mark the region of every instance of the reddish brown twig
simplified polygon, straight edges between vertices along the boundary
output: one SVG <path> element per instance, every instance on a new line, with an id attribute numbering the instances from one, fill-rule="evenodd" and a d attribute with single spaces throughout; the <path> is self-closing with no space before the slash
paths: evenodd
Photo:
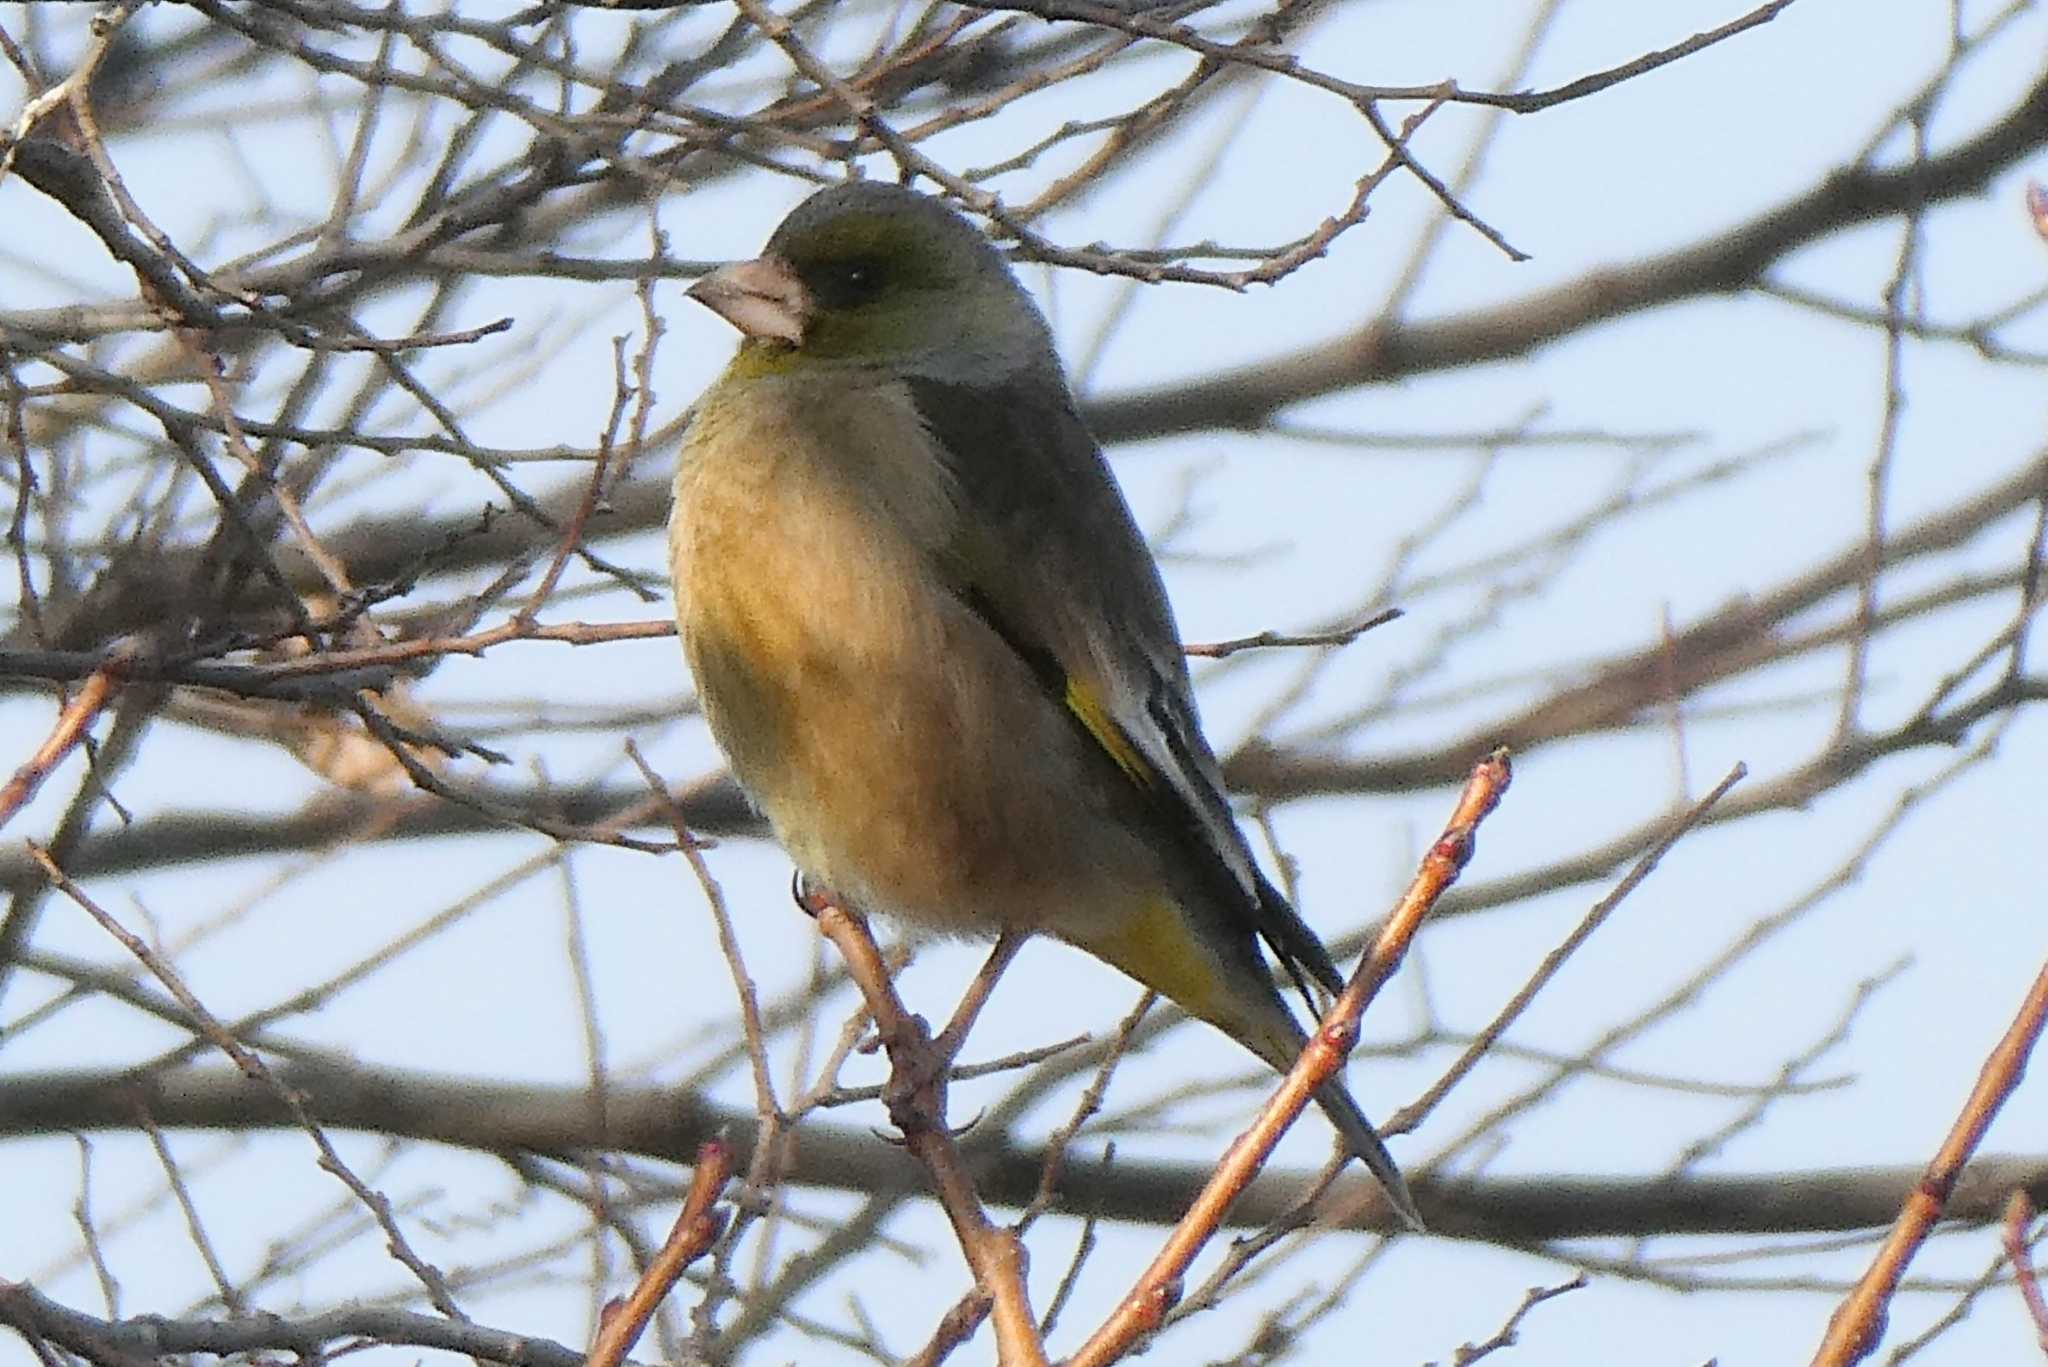
<path id="1" fill-rule="evenodd" d="M 1746 765 L 1738 762 L 1707 795 L 1674 821 L 1662 839 L 1652 846 L 1609 894 L 1599 900 L 1564 939 L 1546 955 L 1525 983 L 1474 1037 L 1468 1047 L 1418 1099 L 1387 1118 L 1380 1128 L 1382 1136 L 1406 1133 L 1414 1129 L 1495 1045 L 1566 963 L 1583 946 L 1627 896 L 1643 883 L 1680 838 L 1700 826 L 1714 806 L 1748 773 Z"/>
<path id="2" fill-rule="evenodd" d="M 707 1251 L 724 1228 L 725 1216 L 712 1208 L 731 1176 L 732 1154 L 722 1142 L 713 1139 L 699 1146 L 694 1176 L 670 1234 L 627 1298 L 607 1306 L 584 1367 L 616 1367 L 640 1336 L 650 1319 L 690 1264 Z"/>
<path id="3" fill-rule="evenodd" d="M 1184 1272 L 1213 1234 L 1227 1210 L 1261 1168 L 1280 1139 L 1317 1092 L 1340 1070 L 1356 1040 L 1362 1012 L 1397 968 L 1425 916 L 1471 858 L 1477 826 L 1498 803 L 1512 776 L 1506 750 L 1497 750 L 1475 765 L 1443 834 L 1434 843 L 1364 959 L 1253 1126 L 1236 1139 L 1161 1250 L 1117 1309 L 1066 1363 L 1064 1367 L 1103 1367 L 1122 1358 L 1141 1337 L 1153 1331 L 1180 1297 Z"/>
<path id="4" fill-rule="evenodd" d="M 1963 1169 L 1991 1121 L 2016 1086 L 2048 1016 L 2048 963 L 2044 963 L 2008 1030 L 1984 1063 L 1976 1084 L 1949 1133 L 1902 1206 L 1890 1232 L 1867 1272 L 1831 1317 L 1826 1334 L 1813 1360 L 1814 1367 L 1845 1367 L 1866 1357 L 1881 1337 L 1887 1307 L 1905 1269 L 1939 1217 Z"/>
<path id="5" fill-rule="evenodd" d="M 920 1351 L 904 1361 L 903 1367 L 939 1367 L 951 1353 L 969 1339 L 988 1316 L 992 1303 L 989 1297 L 977 1288 L 963 1297 L 942 1316 L 931 1337 Z"/>
<path id="6" fill-rule="evenodd" d="M 2048 1300 L 2042 1292 L 2038 1268 L 2034 1266 L 2028 1244 L 2028 1232 L 2036 1213 L 2027 1191 L 2023 1188 L 2014 1190 L 2007 1204 L 2002 1233 L 2005 1250 L 2014 1271 L 2015 1280 L 2036 1332 L 2037 1342 L 2044 1355 L 2048 1355 Z"/>
<path id="7" fill-rule="evenodd" d="M 619 432 L 634 395 L 628 379 L 624 337 L 614 337 L 615 394 L 604 430 L 600 434 L 595 461 L 579 502 L 561 532 L 556 550 L 526 604 L 514 616 L 514 621 L 529 628 L 536 623 L 540 611 L 553 594 L 567 566 L 581 544 L 588 524 L 600 504 L 606 485 Z"/>
<path id="8" fill-rule="evenodd" d="M 0 826 L 4 826 L 27 802 L 62 760 L 81 742 L 91 725 L 120 688 L 126 655 L 118 655 L 96 668 L 62 711 L 46 740 L 0 789 Z"/>
<path id="9" fill-rule="evenodd" d="M 997 983 L 1029 938 L 1027 933 L 1005 929 L 999 936 L 987 959 L 967 988 L 947 1025 L 932 1042 L 943 1067 L 950 1068 Z"/>
<path id="10" fill-rule="evenodd" d="M 908 1150 L 926 1170 L 980 1287 L 991 1299 L 999 1363 L 1004 1367 L 1048 1367 L 1024 1283 L 1026 1257 L 1015 1233 L 991 1224 L 945 1122 L 945 1060 L 938 1054 L 925 1023 L 904 1007 L 864 920 L 830 896 L 809 895 L 803 902 L 844 958 L 851 978 L 862 992 L 892 1066 L 886 1104 Z"/>

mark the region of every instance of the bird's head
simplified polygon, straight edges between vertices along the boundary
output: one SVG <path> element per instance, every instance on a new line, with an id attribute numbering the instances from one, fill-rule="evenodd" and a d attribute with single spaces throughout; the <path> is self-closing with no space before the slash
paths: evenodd
<path id="1" fill-rule="evenodd" d="M 893 184 L 860 181 L 829 187 L 800 204 L 778 227 L 759 258 L 722 267 L 699 279 L 687 292 L 743 332 L 742 363 L 771 372 L 819 364 L 874 367 L 942 379 L 1001 377 L 1052 354 L 1044 323 L 1000 254 L 974 226 L 943 202 Z"/>

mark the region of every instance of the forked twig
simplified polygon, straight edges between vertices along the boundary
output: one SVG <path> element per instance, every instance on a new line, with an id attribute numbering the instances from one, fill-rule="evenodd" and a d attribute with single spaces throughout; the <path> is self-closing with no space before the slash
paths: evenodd
<path id="1" fill-rule="evenodd" d="M 44 781 L 85 736 L 95 720 L 119 690 L 131 652 L 118 650 L 88 676 L 83 686 L 63 708 L 49 736 L 0 788 L 0 826 L 4 826 L 34 795 Z"/>
<path id="2" fill-rule="evenodd" d="M 718 1139 L 700 1145 L 694 1175 L 670 1234 L 627 1298 L 607 1306 L 584 1367 L 616 1367 L 640 1336 L 656 1309 L 678 1282 L 687 1267 L 710 1248 L 724 1228 L 726 1216 L 712 1208 L 731 1176 L 732 1154 Z"/>
<path id="3" fill-rule="evenodd" d="M 1516 1345 L 1523 1322 L 1537 1306 L 1564 1295 L 1583 1289 L 1589 1285 L 1588 1275 L 1583 1270 L 1569 1280 L 1554 1285 L 1530 1287 L 1508 1318 L 1494 1334 L 1484 1341 L 1462 1345 L 1451 1357 L 1451 1367 L 1466 1367 L 1493 1353 Z"/>
<path id="4" fill-rule="evenodd" d="M 2006 1208 L 2002 1239 L 2024 1304 L 2035 1329 L 2037 1341 L 2044 1355 L 2048 1355 L 2048 1298 L 2044 1298 L 2038 1269 L 2034 1265 L 2028 1245 L 2028 1231 L 2036 1213 L 2027 1190 L 2021 1188 L 2013 1191 Z"/>
<path id="5" fill-rule="evenodd" d="M 891 1119 L 901 1133 L 905 1147 L 926 1170 L 980 1288 L 989 1295 L 1001 1367 L 1048 1367 L 1024 1284 L 1025 1254 L 1015 1233 L 991 1223 L 946 1124 L 944 1094 L 947 1061 L 938 1052 L 924 1022 L 904 1007 L 865 921 L 831 895 L 808 891 L 800 900 L 839 951 L 866 1002 L 892 1066 L 887 1102 Z"/>
<path id="6" fill-rule="evenodd" d="M 227 1055 L 245 1078 L 270 1089 L 319 1151 L 319 1167 L 339 1180 L 368 1211 L 386 1237 L 386 1250 L 419 1279 L 434 1307 L 451 1320 L 467 1322 L 468 1317 L 458 1306 L 443 1274 L 414 1250 L 399 1227 L 389 1199 L 368 1185 L 342 1159 L 299 1090 L 286 1085 L 257 1052 L 246 1046 L 203 1005 L 172 967 L 151 946 L 103 908 L 72 879 L 47 850 L 33 842 L 25 842 L 28 853 L 56 889 L 94 919 L 157 978 L 189 1016 L 187 1027 Z"/>
<path id="7" fill-rule="evenodd" d="M 947 1025 L 932 1042 L 942 1066 L 950 1068 L 1000 978 L 1029 938 L 1027 933 L 1005 929 L 961 999 Z"/>
<path id="8" fill-rule="evenodd" d="M 1546 954 L 1536 969 L 1487 1025 L 1477 1032 L 1465 1050 L 1418 1099 L 1389 1116 L 1379 1129 L 1383 1136 L 1411 1132 L 1498 1043 L 1510 1027 L 1628 895 L 1644 881 L 1682 837 L 1698 827 L 1721 798 L 1748 774 L 1747 765 L 1738 762 L 1711 791 L 1675 820 L 1662 839 L 1646 851 L 1615 888 L 1595 904 L 1559 945 Z"/>

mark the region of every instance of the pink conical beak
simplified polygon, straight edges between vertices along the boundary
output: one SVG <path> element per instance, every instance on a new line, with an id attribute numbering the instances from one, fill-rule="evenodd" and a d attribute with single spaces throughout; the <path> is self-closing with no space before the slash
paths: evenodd
<path id="1" fill-rule="evenodd" d="M 686 290 L 687 295 L 713 310 L 748 337 L 768 338 L 800 346 L 812 311 L 808 292 L 789 265 L 773 255 L 725 265 L 700 278 Z"/>

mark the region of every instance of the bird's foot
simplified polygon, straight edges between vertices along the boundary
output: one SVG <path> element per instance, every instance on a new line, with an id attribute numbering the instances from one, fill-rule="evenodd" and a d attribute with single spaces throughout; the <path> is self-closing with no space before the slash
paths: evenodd
<path id="1" fill-rule="evenodd" d="M 811 879 L 800 869 L 792 874 L 791 895 L 798 908 L 814 919 L 832 906 L 845 904 L 836 893 Z"/>
<path id="2" fill-rule="evenodd" d="M 928 1025 L 921 1016 L 907 1013 L 881 1041 L 893 1065 L 881 1096 L 892 1123 L 904 1134 L 945 1129 L 946 1086 L 952 1059 L 935 1048 Z"/>

